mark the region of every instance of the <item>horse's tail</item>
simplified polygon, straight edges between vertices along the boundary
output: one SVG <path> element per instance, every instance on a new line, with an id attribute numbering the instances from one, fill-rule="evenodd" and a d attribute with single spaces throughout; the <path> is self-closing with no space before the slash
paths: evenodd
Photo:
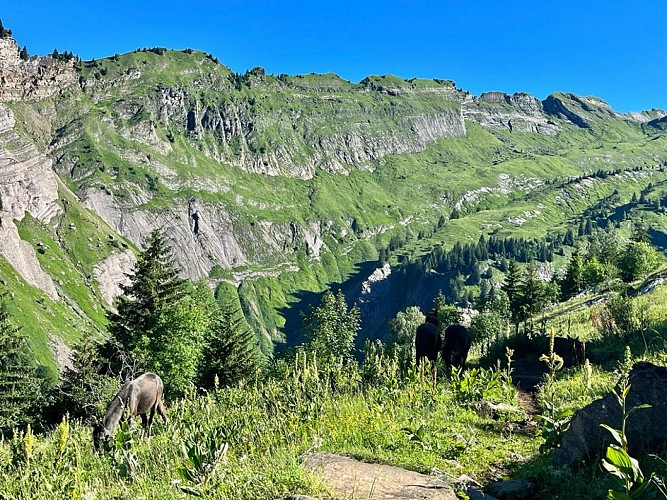
<path id="1" fill-rule="evenodd" d="M 167 417 L 166 410 L 162 397 L 159 397 L 157 403 L 157 413 L 161 416 L 165 423 L 167 422 Z"/>

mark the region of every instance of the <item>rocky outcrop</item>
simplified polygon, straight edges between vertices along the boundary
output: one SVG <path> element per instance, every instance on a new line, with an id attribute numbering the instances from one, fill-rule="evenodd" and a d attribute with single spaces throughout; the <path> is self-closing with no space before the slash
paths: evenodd
<path id="1" fill-rule="evenodd" d="M 53 299 L 58 297 L 53 280 L 42 269 L 32 246 L 21 240 L 14 219 L 22 220 L 27 212 L 40 221 L 47 222 L 58 212 L 58 182 L 50 159 L 39 153 L 34 145 L 20 138 L 13 129 L 14 117 L 10 110 L 0 104 L 0 252 L 26 281 L 38 287 Z"/>
<path id="2" fill-rule="evenodd" d="M 318 258 L 324 246 L 320 224 L 275 223 L 266 221 L 248 223 L 240 220 L 221 205 L 202 202 L 191 199 L 158 212 L 145 208 L 137 208 L 148 199 L 135 191 L 135 199 L 119 201 L 111 192 L 91 187 L 81 196 L 84 206 L 95 212 L 117 232 L 141 247 L 152 230 L 161 228 L 169 242 L 175 259 L 181 268 L 184 276 L 194 280 L 207 277 L 214 266 L 230 268 L 251 264 L 280 261 L 304 248 L 309 258 Z"/>
<path id="3" fill-rule="evenodd" d="M 486 128 L 491 129 L 508 130 L 515 133 L 537 133 L 547 135 L 554 135 L 559 132 L 559 127 L 545 115 L 542 104 L 539 100 L 527 93 L 516 93 L 511 95 L 501 92 L 487 92 L 482 94 L 477 98 L 464 102 L 463 107 L 464 116 Z"/>
<path id="4" fill-rule="evenodd" d="M 123 252 L 114 252 L 93 268 L 93 276 L 97 282 L 99 287 L 101 296 L 106 303 L 111 306 L 114 298 L 122 293 L 121 285 L 130 285 L 130 280 L 128 275 L 136 262 L 136 258 L 134 254 L 130 249 Z"/>
<path id="5" fill-rule="evenodd" d="M 62 61 L 49 56 L 42 57 L 34 56 L 25 60 L 20 57 L 20 51 L 15 39 L 0 37 L 0 101 L 11 101 L 15 100 L 30 101 L 40 100 L 55 95 L 63 90 L 78 84 L 78 73 L 74 67 L 74 60 Z"/>
<path id="6" fill-rule="evenodd" d="M 661 109 L 651 108 L 653 109 L 639 112 L 630 112 L 626 115 L 630 118 L 641 123 L 645 123 L 650 122 L 654 120 L 659 120 L 667 117 L 667 112 Z"/>
<path id="7" fill-rule="evenodd" d="M 543 108 L 546 113 L 562 120 L 568 121 L 581 128 L 592 128 L 593 124 L 596 120 L 629 120 L 630 118 L 624 115 L 620 115 L 612 110 L 608 103 L 596 97 L 584 97 L 569 93 L 557 93 L 549 96 L 543 101 Z"/>
<path id="8" fill-rule="evenodd" d="M 157 100 L 146 105 L 165 128 L 179 124 L 195 143 L 208 134 L 217 140 L 202 151 L 218 161 L 231 164 L 248 171 L 266 175 L 286 175 L 302 178 L 311 178 L 318 169 L 344 174 L 353 169 L 369 169 L 369 164 L 388 155 L 422 151 L 439 139 L 465 135 L 464 116 L 456 100 L 443 101 L 443 106 L 431 113 L 387 115 L 386 108 L 367 108 L 363 113 L 352 114 L 349 109 L 331 108 L 325 96 L 304 96 L 304 101 L 312 101 L 309 105 L 297 104 L 299 111 L 287 107 L 289 102 L 267 114 L 261 113 L 244 101 L 226 101 L 217 106 L 205 105 L 198 96 L 183 88 L 163 88 Z M 344 98 L 353 103 L 359 97 L 349 91 Z M 391 125 L 378 130 L 375 122 L 388 121 Z M 317 110 L 322 106 L 328 107 L 325 115 Z M 278 142 L 269 137 L 281 137 Z"/>
<path id="9" fill-rule="evenodd" d="M 554 95 L 550 95 L 543 102 L 545 112 L 571 122 L 576 125 L 582 128 L 590 128 L 590 125 L 584 115 L 579 113 L 567 106 L 564 100 Z"/>
<path id="10" fill-rule="evenodd" d="M 638 405 L 647 404 L 652 406 L 634 412 L 627 418 L 626 431 L 630 454 L 634 456 L 640 453 L 661 453 L 667 446 L 667 367 L 662 367 L 646 362 L 641 362 L 634 365 L 629 377 L 630 390 L 626 402 L 628 410 Z M 601 455 L 609 444 L 613 443 L 610 432 L 599 425 L 604 423 L 615 429 L 621 429 L 621 408 L 614 393 L 606 396 L 577 411 L 572 419 L 570 427 L 563 437 L 560 447 L 554 451 L 554 463 L 561 466 L 572 466 L 583 460 L 590 460 Z"/>

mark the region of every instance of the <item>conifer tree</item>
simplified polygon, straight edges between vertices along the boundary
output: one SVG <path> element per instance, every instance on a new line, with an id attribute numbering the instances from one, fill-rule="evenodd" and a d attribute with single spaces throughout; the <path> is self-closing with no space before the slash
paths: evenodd
<path id="1" fill-rule="evenodd" d="M 109 330 L 118 342 L 132 357 L 141 369 L 157 372 L 163 379 L 168 398 L 182 393 L 197 374 L 202 353 L 204 335 L 209 325 L 214 304 L 211 292 L 203 285 L 194 288 L 185 280 L 179 277 L 169 249 L 160 231 L 155 229 L 146 241 L 146 249 L 140 254 L 129 285 L 122 287 L 124 294 L 117 298 L 117 312 L 109 314 Z"/>
<path id="2" fill-rule="evenodd" d="M 540 312 L 545 306 L 547 302 L 547 292 L 545 282 L 538 277 L 537 268 L 534 263 L 529 263 L 526 267 L 521 285 L 519 289 L 519 295 L 521 299 L 520 312 L 520 319 L 524 321 L 530 321 L 531 327 L 533 322 L 534 316 Z"/>
<path id="3" fill-rule="evenodd" d="M 72 368 L 66 367 L 63 372 L 57 404 L 60 414 L 69 413 L 71 417 L 84 418 L 102 414 L 110 400 L 119 389 L 117 379 L 100 373 L 105 370 L 105 361 L 101 358 L 98 343 L 90 337 L 85 337 L 74 346 L 72 353 Z"/>
<path id="4" fill-rule="evenodd" d="M 201 385 L 208 387 L 212 386 L 216 375 L 222 387 L 232 385 L 242 380 L 249 380 L 256 376 L 263 369 L 264 361 L 256 336 L 244 320 L 242 311 L 230 305 L 224 305 L 217 308 L 208 329 L 206 337 L 202 364 L 199 377 Z"/>
<path id="5" fill-rule="evenodd" d="M 7 306 L 7 296 L 4 292 L 0 292 L 0 431 L 6 431 L 18 426 L 23 426 L 31 421 L 30 410 L 41 394 L 40 387 L 34 369 L 31 365 L 26 350 L 26 339 L 20 328 L 13 324 Z"/>
<path id="6" fill-rule="evenodd" d="M 163 236 L 159 230 L 154 230 L 146 241 L 146 249 L 140 254 L 129 284 L 121 287 L 123 294 L 116 298 L 117 312 L 108 313 L 110 332 L 125 350 L 134 354 L 142 354 L 147 348 L 150 338 L 160 322 L 161 313 L 186 295 L 186 282 L 178 276 L 178 272 Z"/>
<path id="7" fill-rule="evenodd" d="M 0 38 L 8 38 L 12 36 L 12 30 L 8 29 L 6 29 L 3 25 L 1 19 L 0 22 Z"/>
<path id="8" fill-rule="evenodd" d="M 561 294 L 563 299 L 568 299 L 576 295 L 582 291 L 584 286 L 583 269 L 583 263 L 578 248 L 572 254 L 566 270 L 565 275 L 561 283 Z"/>
<path id="9" fill-rule="evenodd" d="M 516 327 L 517 333 L 521 317 L 521 308 L 522 300 L 520 292 L 522 281 L 522 272 L 517 262 L 513 260 L 509 260 L 508 269 L 503 289 L 508 298 L 511 317 Z"/>

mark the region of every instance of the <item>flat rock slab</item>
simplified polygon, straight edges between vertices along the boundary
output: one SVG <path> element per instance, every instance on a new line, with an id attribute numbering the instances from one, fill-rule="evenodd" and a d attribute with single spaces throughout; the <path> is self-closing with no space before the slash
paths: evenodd
<path id="1" fill-rule="evenodd" d="M 347 457 L 328 453 L 317 453 L 306 457 L 305 462 L 306 470 L 321 476 L 325 484 L 335 493 L 346 499 L 356 498 L 361 499 L 450 500 L 456 500 L 457 496 L 452 488 L 446 483 L 436 478 L 390 465 L 364 463 Z"/>

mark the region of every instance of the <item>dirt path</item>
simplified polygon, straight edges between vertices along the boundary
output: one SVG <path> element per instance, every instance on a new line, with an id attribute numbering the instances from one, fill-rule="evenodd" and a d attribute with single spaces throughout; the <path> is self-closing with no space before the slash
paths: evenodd
<path id="1" fill-rule="evenodd" d="M 361 462 L 350 458 L 329 453 L 319 453 L 307 456 L 304 464 L 306 469 L 320 476 L 324 482 L 336 495 L 346 499 L 356 498 L 363 499 L 439 500 L 456 500 L 457 496 L 451 486 L 436 478 L 393 466 Z"/>
<path id="2" fill-rule="evenodd" d="M 513 364 L 512 380 L 518 391 L 518 397 L 519 403 L 531 419 L 535 417 L 538 413 L 535 396 L 537 385 L 543 381 L 547 370 L 545 363 L 530 361 L 518 361 Z"/>

